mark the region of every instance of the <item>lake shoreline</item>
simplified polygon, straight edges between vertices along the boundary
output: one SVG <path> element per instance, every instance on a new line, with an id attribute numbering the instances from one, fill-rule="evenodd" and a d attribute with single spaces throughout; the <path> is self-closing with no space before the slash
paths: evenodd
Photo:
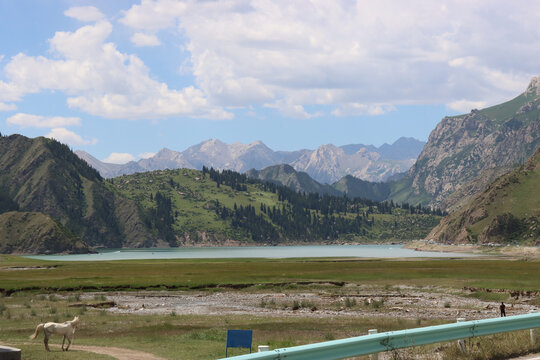
<path id="1" fill-rule="evenodd" d="M 446 244 L 430 242 L 426 240 L 416 240 L 418 241 L 409 242 L 403 245 L 406 248 L 413 249 L 416 251 L 441 252 L 464 253 L 493 256 L 498 257 L 507 257 L 523 259 L 533 259 L 540 260 L 540 247 L 513 245 L 489 244 L 482 245 L 466 244 Z"/>
<path id="2" fill-rule="evenodd" d="M 223 259 L 246 258 L 275 259 L 298 258 L 360 258 L 364 259 L 371 258 L 387 259 L 406 258 L 449 258 L 454 257 L 459 258 L 480 256 L 479 254 L 433 251 L 419 251 L 405 247 L 401 244 L 393 244 L 382 245 L 378 244 L 366 245 L 306 245 L 268 246 L 218 247 L 200 247 L 125 249 L 100 249 L 98 254 L 72 255 L 48 255 L 26 256 L 30 258 L 45 260 L 74 261 L 134 260 L 141 259 Z"/>

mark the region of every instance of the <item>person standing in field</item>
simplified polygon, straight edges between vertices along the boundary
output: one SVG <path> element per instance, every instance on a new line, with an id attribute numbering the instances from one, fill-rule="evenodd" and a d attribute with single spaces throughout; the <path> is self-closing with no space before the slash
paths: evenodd
<path id="1" fill-rule="evenodd" d="M 501 302 L 500 309 L 500 316 L 502 317 L 506 317 L 506 313 L 505 310 L 506 306 L 505 306 L 504 302 Z"/>

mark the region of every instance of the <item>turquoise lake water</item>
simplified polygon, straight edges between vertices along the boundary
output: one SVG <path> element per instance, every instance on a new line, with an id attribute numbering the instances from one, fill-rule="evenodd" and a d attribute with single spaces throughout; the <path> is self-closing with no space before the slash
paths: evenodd
<path id="1" fill-rule="evenodd" d="M 373 258 L 420 258 L 431 257 L 444 258 L 477 256 L 472 254 L 418 251 L 404 248 L 400 245 L 322 245 L 318 246 L 283 246 L 261 247 L 189 247 L 183 248 L 119 249 L 112 249 L 100 250 L 98 254 L 70 255 L 51 255 L 27 256 L 30 258 L 46 260 L 75 261 L 94 261 L 148 259 L 207 259 L 230 258 L 309 258 L 332 257 Z"/>

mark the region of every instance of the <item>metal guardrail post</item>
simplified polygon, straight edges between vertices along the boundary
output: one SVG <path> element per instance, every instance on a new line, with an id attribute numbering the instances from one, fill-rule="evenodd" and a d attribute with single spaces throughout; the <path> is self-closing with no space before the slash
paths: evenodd
<path id="1" fill-rule="evenodd" d="M 459 339 L 457 342 L 458 347 L 461 353 L 465 353 L 466 352 L 465 339 Z M 463 322 L 467 319 L 463 318 L 457 318 L 457 323 Z"/>
<path id="2" fill-rule="evenodd" d="M 531 345 L 534 346 L 535 346 L 538 340 L 538 329 L 536 328 L 531 328 L 530 331 L 530 337 Z M 528 312 L 530 313 L 534 313 L 534 311 L 532 310 Z"/>
<path id="3" fill-rule="evenodd" d="M 378 330 L 376 329 L 372 329 L 368 330 L 368 335 L 378 334 Z M 375 353 L 370 355 L 370 360 L 378 360 L 378 353 Z"/>

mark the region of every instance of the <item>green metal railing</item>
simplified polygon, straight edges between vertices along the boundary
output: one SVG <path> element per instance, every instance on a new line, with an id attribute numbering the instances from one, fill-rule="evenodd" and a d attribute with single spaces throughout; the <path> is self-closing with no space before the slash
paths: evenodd
<path id="1" fill-rule="evenodd" d="M 479 336 L 511 331 L 540 328 L 540 313 L 530 313 L 528 314 L 497 318 L 469 321 L 419 328 L 387 332 L 319 343 L 279 349 L 263 352 L 237 356 L 229 358 L 235 360 L 319 360 L 342 359 L 350 357 L 370 354 L 408 347 L 462 339 Z"/>

